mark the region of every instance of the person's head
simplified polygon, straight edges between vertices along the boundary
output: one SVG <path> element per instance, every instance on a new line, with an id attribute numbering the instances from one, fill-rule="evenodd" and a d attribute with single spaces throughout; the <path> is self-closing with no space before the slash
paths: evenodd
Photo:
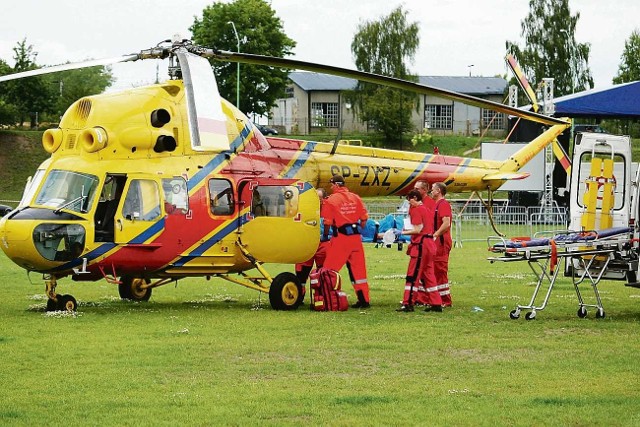
<path id="1" fill-rule="evenodd" d="M 432 184 L 432 186 L 431 193 L 432 197 L 436 199 L 445 197 L 447 191 L 446 186 L 444 183 L 440 182 L 436 182 Z"/>
<path id="2" fill-rule="evenodd" d="M 422 195 L 420 191 L 414 188 L 407 193 L 406 198 L 411 206 L 415 206 L 419 204 L 422 200 Z"/>
<path id="3" fill-rule="evenodd" d="M 343 176 L 338 174 L 336 174 L 331 177 L 330 182 L 332 185 L 332 189 L 336 187 L 342 187 L 345 185 L 345 181 Z"/>
<path id="4" fill-rule="evenodd" d="M 429 193 L 429 187 L 427 182 L 422 180 L 419 181 L 417 181 L 414 185 L 414 190 L 416 190 L 421 193 L 422 198 L 428 197 Z"/>
<path id="5" fill-rule="evenodd" d="M 325 199 L 326 195 L 326 193 L 324 189 L 322 188 L 318 188 L 316 191 L 319 198 L 321 202 Z"/>

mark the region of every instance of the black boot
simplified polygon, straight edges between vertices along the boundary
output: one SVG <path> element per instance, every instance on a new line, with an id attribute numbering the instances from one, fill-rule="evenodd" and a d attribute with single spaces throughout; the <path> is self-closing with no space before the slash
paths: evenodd
<path id="1" fill-rule="evenodd" d="M 356 294 L 357 294 L 358 302 L 357 302 L 350 307 L 355 308 L 359 308 L 363 309 L 368 308 L 370 307 L 370 303 L 366 301 L 364 295 L 363 291 L 357 291 Z"/>

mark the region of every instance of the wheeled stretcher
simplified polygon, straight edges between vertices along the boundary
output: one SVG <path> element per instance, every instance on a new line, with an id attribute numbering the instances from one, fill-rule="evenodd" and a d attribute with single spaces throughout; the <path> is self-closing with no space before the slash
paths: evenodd
<path id="1" fill-rule="evenodd" d="M 522 310 L 531 310 L 524 315 L 527 320 L 535 319 L 537 312 L 545 309 L 561 269 L 561 260 L 565 259 L 568 273 L 572 278 L 579 305 L 577 315 L 582 318 L 587 315 L 587 307 L 596 308 L 596 318 L 605 318 L 605 313 L 597 286 L 606 273 L 614 269 L 623 270 L 623 274 L 630 269 L 630 258 L 636 258 L 636 254 L 632 249 L 632 229 L 628 227 L 616 227 L 597 231 L 579 232 L 559 232 L 550 237 L 544 237 L 529 239 L 518 238 L 509 240 L 501 237 L 491 237 L 487 239 L 489 251 L 500 255 L 487 258 L 491 262 L 509 262 L 526 261 L 538 280 L 528 305 L 518 305 L 510 313 L 510 319 L 518 319 Z M 578 286 L 585 281 L 591 285 L 595 296 L 595 304 L 586 304 Z M 541 303 L 537 304 L 542 290 L 546 287 Z"/>

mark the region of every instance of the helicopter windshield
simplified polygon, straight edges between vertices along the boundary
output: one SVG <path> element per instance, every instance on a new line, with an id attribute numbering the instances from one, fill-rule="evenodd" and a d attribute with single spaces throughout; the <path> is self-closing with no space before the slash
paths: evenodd
<path id="1" fill-rule="evenodd" d="M 64 209 L 75 212 L 85 213 L 90 210 L 99 181 L 96 176 L 77 172 L 58 170 L 52 170 L 47 177 L 35 200 L 35 204 L 58 209 L 56 210 Z"/>
<path id="2" fill-rule="evenodd" d="M 38 169 L 33 177 L 29 177 L 24 190 L 23 195 L 20 202 L 18 206 L 20 208 L 27 205 L 32 199 L 36 191 L 44 176 L 44 170 Z"/>

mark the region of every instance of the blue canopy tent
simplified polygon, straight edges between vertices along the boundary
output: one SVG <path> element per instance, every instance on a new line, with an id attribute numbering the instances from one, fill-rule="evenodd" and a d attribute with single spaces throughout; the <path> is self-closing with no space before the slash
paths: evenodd
<path id="1" fill-rule="evenodd" d="M 640 81 L 635 81 L 627 83 L 616 85 L 603 89 L 594 89 L 560 97 L 554 99 L 555 109 L 555 117 L 579 117 L 602 118 L 640 118 Z"/>

